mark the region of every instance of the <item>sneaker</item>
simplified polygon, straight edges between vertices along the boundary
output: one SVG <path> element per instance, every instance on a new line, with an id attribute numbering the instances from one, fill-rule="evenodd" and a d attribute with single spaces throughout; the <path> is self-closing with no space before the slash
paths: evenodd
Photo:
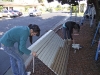
<path id="1" fill-rule="evenodd" d="M 30 75 L 31 73 L 32 72 L 27 72 L 27 75 Z"/>
<path id="2" fill-rule="evenodd" d="M 67 39 L 62 40 L 65 42 L 66 40 Z"/>
<path id="3" fill-rule="evenodd" d="M 71 39 L 66 39 L 69 41 L 71 41 Z"/>

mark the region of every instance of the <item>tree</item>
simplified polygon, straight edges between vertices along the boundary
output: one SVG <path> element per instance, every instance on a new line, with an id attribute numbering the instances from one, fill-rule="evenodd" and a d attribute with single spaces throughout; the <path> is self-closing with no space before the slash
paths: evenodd
<path id="1" fill-rule="evenodd" d="M 83 1 L 81 0 L 56 0 L 62 4 L 76 4 L 74 5 L 78 4 L 78 1 Z M 49 2 L 55 1 L 53 0 L 46 0 Z"/>
<path id="2" fill-rule="evenodd" d="M 92 4 L 93 3 L 95 7 L 96 11 L 96 22 L 98 23 L 99 20 L 100 22 L 100 8 L 99 10 L 100 4 L 100 0 L 87 0 L 87 4 Z M 77 5 L 79 3 L 76 1 L 84 1 L 82 0 L 56 0 L 59 2 L 63 4 L 72 4 Z M 53 0 L 46 0 L 49 2 L 55 1 Z"/>
<path id="3" fill-rule="evenodd" d="M 13 2 L 15 0 L 3 0 L 1 1 L 9 2 Z"/>
<path id="4" fill-rule="evenodd" d="M 4 6 L 0 6 L 0 13 L 2 11 L 3 7 Z"/>
<path id="5" fill-rule="evenodd" d="M 38 0 L 39 3 L 43 3 L 45 1 L 43 0 Z"/>
<path id="6" fill-rule="evenodd" d="M 96 22 L 98 23 L 99 20 L 100 22 L 100 11 L 99 6 L 100 6 L 99 2 L 100 4 L 99 0 L 88 0 L 87 3 L 88 4 L 92 4 L 93 3 L 95 7 L 96 11 Z"/>

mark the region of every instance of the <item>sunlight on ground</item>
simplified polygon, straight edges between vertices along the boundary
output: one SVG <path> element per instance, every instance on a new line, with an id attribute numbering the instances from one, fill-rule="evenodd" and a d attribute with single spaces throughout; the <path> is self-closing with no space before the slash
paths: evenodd
<path id="1" fill-rule="evenodd" d="M 4 32 L 0 32 L 0 35 L 3 35 Z"/>
<path id="2" fill-rule="evenodd" d="M 8 17 L 7 17 L 6 19 L 13 19 Z"/>

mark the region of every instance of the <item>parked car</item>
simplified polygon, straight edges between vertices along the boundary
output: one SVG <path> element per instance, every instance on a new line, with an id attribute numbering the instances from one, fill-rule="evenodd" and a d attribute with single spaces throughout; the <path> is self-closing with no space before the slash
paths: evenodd
<path id="1" fill-rule="evenodd" d="M 22 12 L 21 12 L 17 10 L 13 10 L 13 13 L 14 11 L 17 15 L 18 13 L 18 16 L 22 16 L 23 15 Z"/>
<path id="2" fill-rule="evenodd" d="M 43 13 L 39 10 L 34 10 L 30 12 L 29 15 L 30 16 L 39 16 Z"/>
<path id="3" fill-rule="evenodd" d="M 18 16 L 18 14 L 11 10 L 4 10 L 6 11 L 2 11 L 2 16 L 10 17 L 14 17 Z"/>

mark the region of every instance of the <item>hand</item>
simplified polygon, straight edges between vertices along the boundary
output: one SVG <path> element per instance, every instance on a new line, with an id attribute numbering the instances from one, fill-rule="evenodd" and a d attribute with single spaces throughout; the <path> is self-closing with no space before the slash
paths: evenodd
<path id="1" fill-rule="evenodd" d="M 32 54 L 35 58 L 36 56 L 36 52 L 32 52 Z"/>

